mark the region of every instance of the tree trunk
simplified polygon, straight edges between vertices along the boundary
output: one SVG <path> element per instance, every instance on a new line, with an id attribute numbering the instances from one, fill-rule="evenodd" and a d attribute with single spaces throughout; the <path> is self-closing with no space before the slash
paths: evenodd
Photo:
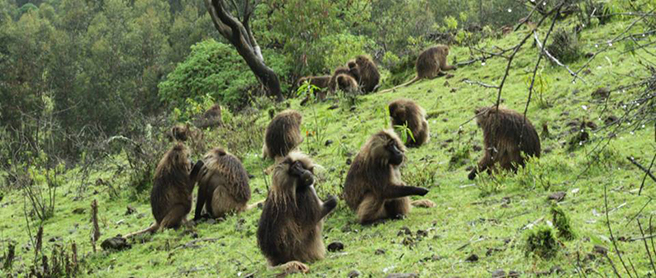
<path id="1" fill-rule="evenodd" d="M 249 6 L 247 1 L 244 10 L 243 21 L 240 21 L 229 13 L 223 0 L 205 0 L 206 6 L 211 17 L 215 27 L 224 38 L 225 38 L 233 45 L 266 90 L 268 96 L 275 97 L 276 101 L 284 101 L 279 80 L 275 72 L 265 64 L 259 47 L 250 29 L 248 22 L 253 11 Z"/>

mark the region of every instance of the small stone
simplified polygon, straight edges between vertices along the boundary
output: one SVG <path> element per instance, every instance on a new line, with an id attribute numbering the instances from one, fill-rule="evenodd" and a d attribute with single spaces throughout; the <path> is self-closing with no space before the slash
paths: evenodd
<path id="1" fill-rule="evenodd" d="M 125 215 L 129 215 L 137 213 L 137 211 L 133 206 L 129 205 L 128 204 L 127 209 Z"/>
<path id="2" fill-rule="evenodd" d="M 417 230 L 416 234 L 418 238 L 419 237 L 424 237 L 428 236 L 428 232 L 425 230 Z"/>
<path id="3" fill-rule="evenodd" d="M 385 254 L 386 251 L 383 249 L 378 249 L 375 251 L 375 255 L 381 255 Z"/>
<path id="4" fill-rule="evenodd" d="M 341 251 L 344 249 L 344 245 L 342 242 L 336 241 L 331 243 L 327 246 L 327 250 L 330 252 L 334 252 Z"/>
<path id="5" fill-rule="evenodd" d="M 325 145 L 325 146 L 329 146 L 333 144 L 333 140 L 326 140 Z"/>
<path id="6" fill-rule="evenodd" d="M 601 254 L 602 255 L 606 255 L 608 251 L 608 249 L 602 246 L 596 245 L 593 248 L 593 253 Z"/>
<path id="7" fill-rule="evenodd" d="M 332 105 L 327 109 L 329 110 L 333 110 L 339 108 L 339 105 L 335 104 L 336 105 Z"/>
<path id="8" fill-rule="evenodd" d="M 492 277 L 495 278 L 500 278 L 507 277 L 506 274 L 506 273 L 503 269 L 499 269 L 497 270 L 492 273 Z"/>
<path id="9" fill-rule="evenodd" d="M 607 87 L 601 87 L 594 91 L 591 95 L 594 98 L 606 99 L 607 98 L 610 96 L 610 89 Z"/>
<path id="10" fill-rule="evenodd" d="M 353 270 L 348 273 L 347 277 L 352 278 L 361 276 L 363 274 L 359 271 L 357 270 Z"/>
<path id="11" fill-rule="evenodd" d="M 402 227 L 397 235 L 398 236 L 408 235 L 412 235 L 412 233 L 410 229 L 406 226 L 405 226 L 403 227 Z"/>
<path id="12" fill-rule="evenodd" d="M 561 191 L 553 193 L 547 197 L 549 200 L 553 200 L 557 202 L 560 202 L 565 199 L 566 193 L 567 192 Z"/>
<path id="13" fill-rule="evenodd" d="M 479 257 L 475 254 L 471 254 L 470 256 L 465 259 L 465 261 L 470 262 L 474 262 L 478 261 Z"/>
<path id="14" fill-rule="evenodd" d="M 131 248 L 131 246 L 124 237 L 114 237 L 104 240 L 101 244 L 101 248 L 104 250 L 122 250 Z"/>
<path id="15" fill-rule="evenodd" d="M 418 274 L 414 273 L 393 273 L 395 274 L 390 274 L 385 278 L 417 278 L 419 277 Z"/>

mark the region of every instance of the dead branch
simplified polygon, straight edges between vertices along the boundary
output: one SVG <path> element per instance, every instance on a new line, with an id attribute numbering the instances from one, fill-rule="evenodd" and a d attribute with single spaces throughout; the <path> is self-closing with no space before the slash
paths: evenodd
<path id="1" fill-rule="evenodd" d="M 508 60 L 504 75 L 498 87 L 498 92 L 496 104 L 497 110 L 500 104 L 501 95 L 505 82 L 509 74 L 510 69 L 514 58 L 521 48 L 526 42 L 532 33 L 529 32 L 520 42 L 520 43 L 513 47 L 513 51 Z M 550 15 L 559 10 L 563 6 L 565 2 L 561 1 L 555 8 L 548 12 L 544 14 L 540 21 L 536 24 L 535 28 L 539 28 L 542 24 Z"/>
<path id="2" fill-rule="evenodd" d="M 656 178 L 650 171 L 656 159 L 656 154 L 655 154 L 650 164 L 649 168 L 646 168 L 639 163 L 631 156 L 627 157 L 628 160 L 637 167 L 645 173 L 642 183 L 640 187 L 638 195 L 640 195 L 642 190 L 643 189 L 646 177 L 649 176 L 652 180 L 656 182 Z"/>
<path id="3" fill-rule="evenodd" d="M 607 197 L 607 186 L 605 182 L 604 185 L 604 202 L 605 208 L 606 222 L 607 226 L 610 236 L 611 241 L 614 247 L 616 253 L 618 257 L 626 272 L 628 273 L 629 277 L 632 277 L 629 270 L 624 262 L 618 247 L 617 245 L 617 241 L 613 234 L 609 218 L 608 202 Z M 619 273 L 615 269 L 617 275 L 619 276 Z M 610 262 L 610 258 L 608 257 L 608 258 Z"/>
<path id="4" fill-rule="evenodd" d="M 174 250 L 179 249 L 191 248 L 196 247 L 196 244 L 202 242 L 214 242 L 219 240 L 222 238 L 205 238 L 201 239 L 196 239 L 188 242 L 184 244 L 178 245 L 178 246 L 174 248 Z"/>
<path id="5" fill-rule="evenodd" d="M 461 81 L 470 85 L 478 85 L 487 88 L 491 88 L 498 89 L 498 86 L 484 83 L 483 82 L 466 79 L 465 79 Z"/>
<path id="6" fill-rule="evenodd" d="M 538 46 L 541 50 L 548 58 L 559 66 L 564 67 L 570 74 L 571 75 L 579 79 L 585 83 L 587 83 L 583 78 L 579 76 L 574 72 L 566 65 L 565 65 L 561 62 L 545 49 L 539 39 L 538 34 L 536 29 L 534 32 L 534 38 Z M 545 42 L 546 44 L 546 40 L 545 38 Z"/>

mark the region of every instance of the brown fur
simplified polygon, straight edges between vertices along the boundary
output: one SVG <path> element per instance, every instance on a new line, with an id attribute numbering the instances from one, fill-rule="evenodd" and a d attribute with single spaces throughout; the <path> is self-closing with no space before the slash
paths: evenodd
<path id="1" fill-rule="evenodd" d="M 303 140 L 301 136 L 300 127 L 302 120 L 302 116 L 298 111 L 292 110 L 285 110 L 274 117 L 266 129 L 263 148 L 263 158 L 271 158 L 275 160 L 285 157 L 288 153 L 296 148 Z"/>
<path id="2" fill-rule="evenodd" d="M 338 90 L 349 93 L 357 93 L 358 91 L 358 84 L 355 79 L 351 76 L 346 74 L 339 74 L 336 78 L 336 85 L 335 89 Z"/>
<path id="3" fill-rule="evenodd" d="M 355 80 L 356 80 L 354 75 L 352 75 L 352 70 L 349 68 L 344 66 L 340 66 L 335 69 L 333 73 L 329 82 L 329 92 L 332 93 L 339 89 L 338 78 L 340 76 L 347 76 L 351 77 Z M 357 85 L 357 80 L 356 83 Z"/>
<path id="4" fill-rule="evenodd" d="M 321 235 L 323 218 L 337 206 L 337 199 L 331 195 L 326 202 L 322 202 L 317 195 L 314 188 L 313 163 L 308 157 L 297 152 L 292 152 L 279 163 L 275 167 L 272 178 L 272 184 L 259 221 L 257 233 L 258 246 L 268 261 L 270 265 L 275 266 L 283 264 L 287 266 L 291 264 L 298 266 L 324 258 L 325 250 Z M 306 265 L 303 271 L 307 271 Z"/>
<path id="5" fill-rule="evenodd" d="M 204 128 L 218 126 L 223 126 L 222 117 L 222 110 L 220 104 L 214 104 L 211 108 L 204 112 L 204 114 L 195 121 L 195 125 L 199 128 Z"/>
<path id="6" fill-rule="evenodd" d="M 425 143 L 429 140 L 429 129 L 425 110 L 415 102 L 409 99 L 399 99 L 392 102 L 388 106 L 391 118 L 392 128 L 396 125 L 402 126 L 405 125 L 411 131 L 413 136 L 407 135 L 405 145 L 408 147 L 418 147 Z"/>
<path id="7" fill-rule="evenodd" d="M 360 69 L 355 60 L 352 60 L 347 63 L 347 67 L 349 68 L 349 73 L 356 81 L 358 84 L 362 81 L 360 81 L 361 77 L 360 73 Z"/>
<path id="8" fill-rule="evenodd" d="M 423 51 L 418 57 L 415 63 L 417 75 L 411 80 L 405 83 L 392 88 L 381 91 L 383 93 L 402 87 L 408 86 L 422 79 L 433 79 L 439 76 L 444 75 L 444 71 L 456 69 L 456 66 L 448 65 L 447 61 L 447 57 L 449 53 L 449 47 L 444 45 L 440 45 L 431 47 Z"/>
<path id="9" fill-rule="evenodd" d="M 347 175 L 343 193 L 343 197 L 347 204 L 356 213 L 360 223 L 367 224 L 386 219 L 403 217 L 409 213 L 411 207 L 408 196 L 415 195 L 424 195 L 428 193 L 428 189 L 417 187 L 407 186 L 401 179 L 399 168 L 405 157 L 405 148 L 396 134 L 390 130 L 383 130 L 373 135 L 362 148 L 352 163 Z"/>
<path id="10" fill-rule="evenodd" d="M 523 166 L 525 161 L 525 156 L 531 156 L 540 157 L 541 151 L 540 139 L 532 123 L 522 115 L 512 110 L 500 108 L 497 110 L 495 106 L 476 108 L 476 120 L 479 127 L 483 130 L 485 154 L 476 167 L 469 173 L 469 179 L 474 179 L 478 172 L 486 171 L 491 172 L 496 170 L 496 163 L 502 170 L 516 170 L 518 166 Z"/>
<path id="11" fill-rule="evenodd" d="M 189 150 L 181 143 L 176 143 L 164 156 L 159 163 L 155 171 L 153 185 L 151 192 L 151 210 L 156 222 L 150 227 L 141 231 L 129 234 L 125 237 L 129 237 L 146 232 L 154 232 L 161 228 L 176 228 L 186 222 L 186 216 L 190 212 L 192 204 L 192 193 L 199 168 L 203 166 L 201 162 L 192 168 L 189 159 Z"/>
<path id="12" fill-rule="evenodd" d="M 355 64 L 356 63 L 359 69 L 360 79 L 359 85 L 361 86 L 361 90 L 365 93 L 372 92 L 376 90 L 379 84 L 380 78 L 380 74 L 374 62 L 364 55 L 356 56 Z"/>
<path id="13" fill-rule="evenodd" d="M 247 204 L 251 197 L 248 174 L 238 158 L 221 148 L 214 148 L 207 153 L 203 158 L 204 166 L 200 171 L 198 187 L 199 185 L 194 221 L 201 218 L 203 206 L 211 218 L 220 218 L 231 212 L 243 212 L 249 207 Z"/>
<path id="14" fill-rule="evenodd" d="M 184 142 L 188 140 L 191 136 L 191 129 L 189 125 L 188 124 L 182 125 L 184 124 L 177 124 L 171 128 L 167 134 L 167 136 L 169 140 L 169 142 L 174 141 L 179 141 Z"/>
<path id="15" fill-rule="evenodd" d="M 322 101 L 326 98 L 326 91 L 330 87 L 330 83 L 333 77 L 329 75 L 324 76 L 309 76 L 300 78 L 296 84 L 294 94 L 298 89 L 302 85 L 307 81 L 312 85 L 316 86 L 321 90 L 315 91 L 314 94 L 316 98 Z M 305 99 L 301 101 L 301 105 L 303 105 L 310 100 L 309 94 Z"/>

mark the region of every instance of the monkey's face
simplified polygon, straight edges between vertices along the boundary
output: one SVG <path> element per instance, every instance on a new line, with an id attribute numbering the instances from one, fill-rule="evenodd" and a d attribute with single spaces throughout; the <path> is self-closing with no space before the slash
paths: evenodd
<path id="1" fill-rule="evenodd" d="M 395 125 L 401 125 L 405 124 L 405 118 L 406 120 L 405 112 L 405 108 L 403 105 L 396 103 L 392 103 L 389 107 L 390 117 L 392 118 L 394 126 Z"/>
<path id="2" fill-rule="evenodd" d="M 309 162 L 295 159 L 289 156 L 277 165 L 273 174 L 273 185 L 279 188 L 274 190 L 280 190 L 287 194 L 294 195 L 298 192 L 310 188 L 314 183 L 314 178 L 312 166 Z"/>
<path id="3" fill-rule="evenodd" d="M 386 149 L 389 153 L 389 163 L 392 165 L 399 165 L 403 162 L 404 158 L 404 154 L 400 151 L 398 147 L 394 141 L 391 142 L 391 143 L 386 146 Z"/>
<path id="4" fill-rule="evenodd" d="M 484 123 L 488 118 L 491 112 L 491 109 L 488 107 L 480 107 L 475 109 L 476 122 L 479 127 L 483 125 L 484 125 Z"/>

